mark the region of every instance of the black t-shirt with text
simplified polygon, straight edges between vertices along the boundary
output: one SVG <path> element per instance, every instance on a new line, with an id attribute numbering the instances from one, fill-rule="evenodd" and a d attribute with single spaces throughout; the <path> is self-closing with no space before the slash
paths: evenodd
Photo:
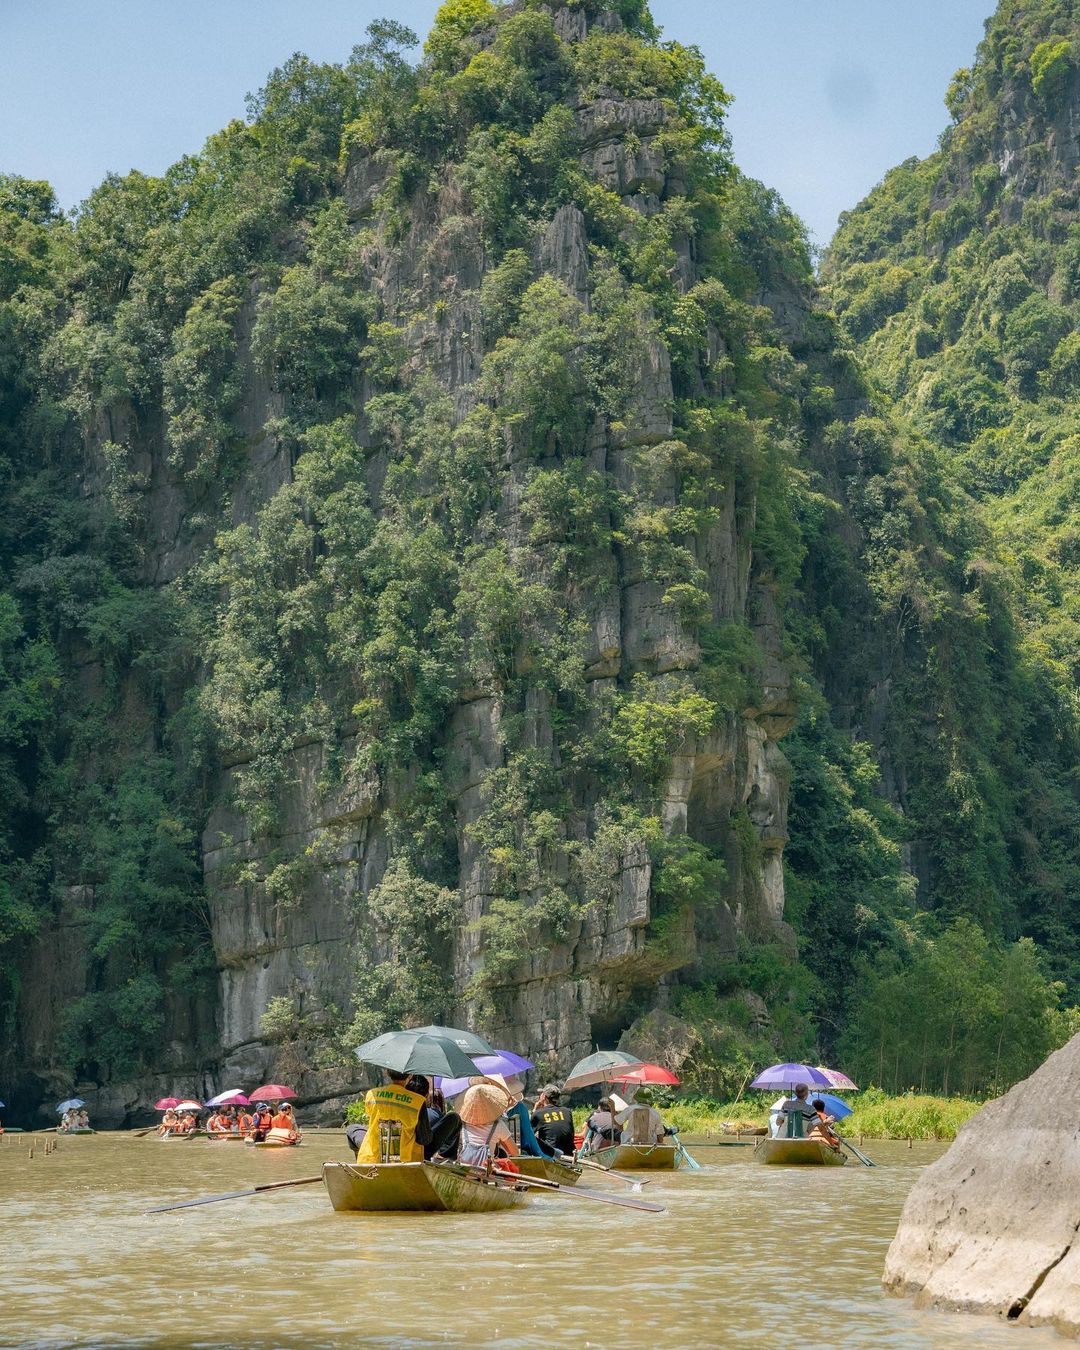
<path id="1" fill-rule="evenodd" d="M 546 1105 L 534 1111 L 530 1118 L 533 1129 L 541 1143 L 549 1148 L 571 1154 L 574 1150 L 574 1125 L 572 1113 L 567 1107 Z"/>

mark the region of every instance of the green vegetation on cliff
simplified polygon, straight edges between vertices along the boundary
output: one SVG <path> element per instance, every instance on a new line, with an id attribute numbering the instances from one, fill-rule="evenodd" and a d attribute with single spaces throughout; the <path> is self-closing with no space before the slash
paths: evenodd
<path id="1" fill-rule="evenodd" d="M 660 41 L 643 4 L 447 1 L 416 65 L 408 30 L 383 21 L 340 67 L 292 57 L 234 122 L 161 178 L 109 178 L 71 221 L 57 215 L 46 185 L 0 179 L 0 462 L 8 489 L 0 516 L 0 1001 L 10 1026 L 49 933 L 78 929 L 89 957 L 62 970 L 61 1014 L 34 1072 L 118 1081 L 154 1064 L 168 1039 L 215 1056 L 212 989 L 280 958 L 266 1008 L 245 1008 L 247 1032 L 331 1066 L 384 1024 L 465 1015 L 534 1037 L 616 1035 L 663 997 L 699 1034 L 697 1075 L 713 1090 L 735 1091 L 749 1061 L 775 1052 L 887 1057 L 877 1019 L 961 945 L 984 944 L 974 1049 L 935 1059 L 890 1039 L 893 1078 L 981 1089 L 1015 1075 L 1057 1034 L 1060 996 L 1025 936 L 1044 944 L 1063 979 L 1076 918 L 1068 907 L 1077 830 L 1073 716 L 1060 669 L 1015 622 L 1034 601 L 972 500 L 981 493 L 936 422 L 910 431 L 845 350 L 846 334 L 816 304 L 806 242 L 783 203 L 732 165 L 723 120 L 728 97 L 691 47 Z M 899 315 L 932 269 L 886 258 L 840 317 L 878 360 L 877 315 Z M 1044 385 L 1031 336 L 1046 316 L 1020 297 L 1000 396 L 1038 402 Z M 345 986 L 289 953 L 322 940 L 327 912 L 356 955 Z M 580 978 L 598 969 L 594 990 L 546 1012 L 521 1011 L 522 985 Z M 1038 55 L 1035 98 L 1049 104 L 1068 86 L 1071 56 L 1060 42 Z M 1065 318 L 1043 364 L 1061 390 L 1070 378 Z M 937 1035 L 921 1006 L 903 1006 L 910 1036 Z M 1024 1005 L 990 995 L 1023 968 Z M 779 910 L 788 779 L 787 924 Z M 928 175 L 909 167 L 900 196 L 912 204 Z"/>

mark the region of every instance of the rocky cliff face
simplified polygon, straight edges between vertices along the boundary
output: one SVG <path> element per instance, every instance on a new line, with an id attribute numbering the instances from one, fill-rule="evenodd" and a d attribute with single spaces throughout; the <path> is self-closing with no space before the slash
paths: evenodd
<path id="1" fill-rule="evenodd" d="M 395 1013 L 479 1023 L 490 1036 L 558 1070 L 665 1001 L 672 981 L 701 957 L 733 956 L 737 934 L 792 945 L 783 912 L 788 769 L 779 743 L 795 717 L 773 559 L 754 545 L 760 474 L 734 446 L 774 434 L 739 393 L 737 369 L 754 345 L 790 362 L 768 314 L 724 293 L 712 310 L 702 297 L 718 280 L 694 212 L 715 208 L 674 94 L 635 95 L 572 75 L 556 108 L 569 183 L 528 221 L 511 256 L 484 212 L 477 182 L 453 162 L 403 189 L 401 158 L 356 132 L 322 219 L 337 211 L 351 294 L 363 308 L 369 347 L 346 364 L 336 411 L 354 449 L 349 490 L 365 501 L 367 539 L 401 522 L 401 473 L 416 472 L 411 501 L 430 489 L 390 405 L 410 400 L 416 418 L 434 407 L 448 446 L 484 420 L 485 458 L 476 489 L 486 503 L 446 556 L 453 566 L 493 545 L 512 562 L 507 586 L 541 585 L 552 614 L 511 634 L 507 657 L 478 640 L 474 662 L 451 661 L 437 725 L 392 763 L 374 753 L 365 715 L 376 689 L 349 667 L 326 679 L 319 718 L 290 717 L 289 689 L 262 806 L 252 810 L 250 779 L 268 763 L 255 728 L 217 735 L 216 766 L 207 778 L 198 856 L 215 972 L 211 994 L 170 996 L 157 1053 L 162 1078 L 111 1076 L 95 1098 L 101 1116 L 119 1118 L 166 1081 L 191 1087 L 287 1076 L 312 1100 L 332 1097 L 358 1081 L 347 1059 L 326 1050 L 357 1011 L 358 970 L 391 985 L 423 959 L 438 975 L 437 988 Z M 197 485 L 178 451 L 177 415 L 119 400 L 93 417 L 78 449 L 84 494 L 103 505 L 117 497 L 120 444 L 143 585 L 192 594 L 238 539 L 267 538 L 273 513 L 295 509 L 298 529 L 320 514 L 302 499 L 305 437 L 328 421 L 300 408 L 311 395 L 281 373 L 298 354 L 269 356 L 266 334 L 292 277 L 317 273 L 308 225 L 286 237 L 280 262 L 189 305 L 185 327 L 220 304 L 235 390 L 222 436 L 240 451 L 230 470 Z M 98 988 L 101 968 L 79 934 L 79 902 L 93 907 L 93 891 L 71 891 L 23 969 L 21 1040 L 38 1081 L 64 1081 L 49 1065 L 65 1004 Z M 579 42 L 630 39 L 606 7 L 521 13 L 509 6 L 491 29 L 464 36 L 460 66 L 492 55 L 508 62 L 510 28 L 566 80 Z M 440 864 L 428 873 L 453 909 L 451 921 L 420 913 L 411 947 L 384 896 L 418 792 L 434 771 L 439 783 Z M 573 377 L 564 419 L 542 430 L 544 388 L 528 414 L 502 404 L 528 360 L 520 315 L 533 296 L 550 305 L 534 331 L 538 343 L 566 324 L 573 337 L 551 378 Z M 536 484 L 562 484 L 578 473 L 604 505 L 595 513 L 596 542 L 568 557 L 563 518 L 539 519 Z M 660 765 L 616 757 L 610 782 L 581 744 L 640 708 L 643 735 L 662 725 Z M 667 894 L 660 929 L 656 877 L 668 840 L 691 839 L 712 867 L 706 904 Z M 754 672 L 738 699 L 695 703 L 704 630 L 744 635 L 726 673 Z M 218 571 L 197 689 L 215 696 L 236 649 L 213 635 L 245 581 Z M 533 825 L 539 805 L 500 805 L 492 790 L 523 769 L 548 783 L 542 839 Z M 308 585 L 336 546 L 318 519 L 300 565 Z M 728 402 L 738 413 L 730 431 L 693 432 L 687 419 Z M 657 292 L 632 279 L 650 240 L 666 251 Z M 809 309 L 799 278 L 782 286 L 786 325 Z M 511 320 L 493 320 L 495 285 L 512 264 Z M 543 648 L 565 640 L 571 673 L 553 680 Z M 261 1020 L 275 1000 L 289 1010 L 276 1041 Z M 700 326 L 673 357 L 674 313 Z M 489 954 L 505 938 L 509 905 L 515 940 L 496 964 Z M 393 345 L 392 373 L 371 355 L 379 341 Z M 365 1027 L 395 1014 L 368 1002 Z M 182 682 L 164 695 L 172 709 L 183 699 Z M 263 609 L 274 606 L 285 584 L 274 581 Z M 658 568 L 658 540 L 676 561 Z M 621 392 L 602 388 L 618 368 Z"/>
<path id="2" fill-rule="evenodd" d="M 1080 1086 L 1080 1037 L 1075 1037 L 1032 1076 L 986 1107 L 963 1128 L 946 1155 L 922 1174 L 907 1201 L 886 1260 L 884 1285 L 895 1292 L 914 1294 L 920 1306 L 985 1313 L 1025 1325 L 1050 1325 L 1071 1338 L 1080 1334 L 1080 1210 L 1078 1206 L 1077 1127 L 1072 1099 Z"/>

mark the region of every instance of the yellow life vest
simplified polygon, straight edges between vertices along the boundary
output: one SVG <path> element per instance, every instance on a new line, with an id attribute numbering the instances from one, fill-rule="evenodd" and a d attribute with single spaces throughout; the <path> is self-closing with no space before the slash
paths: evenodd
<path id="1" fill-rule="evenodd" d="M 427 1105 L 424 1097 L 401 1086 L 392 1084 L 369 1091 L 364 1098 L 367 1115 L 367 1131 L 357 1156 L 357 1163 L 376 1163 L 381 1161 L 379 1124 L 384 1121 L 400 1122 L 400 1156 L 402 1162 L 421 1162 L 424 1157 L 423 1147 L 416 1142 L 415 1134 L 419 1112 Z"/>

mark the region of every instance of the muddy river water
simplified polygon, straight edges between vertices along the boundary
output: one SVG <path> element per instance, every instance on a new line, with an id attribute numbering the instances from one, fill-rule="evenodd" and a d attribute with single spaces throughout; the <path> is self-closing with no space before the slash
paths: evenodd
<path id="1" fill-rule="evenodd" d="M 304 1347 L 473 1345 L 631 1348 L 636 1346 L 967 1347 L 1037 1350 L 1065 1344 L 1051 1333 L 1003 1326 L 989 1320 L 922 1312 L 883 1294 L 877 1281 L 905 1196 L 921 1168 L 942 1151 L 937 1145 L 867 1144 L 878 1168 L 768 1168 L 752 1164 L 750 1148 L 697 1148 L 702 1171 L 654 1176 L 642 1194 L 668 1206 L 659 1216 L 560 1197 L 540 1198 L 525 1209 L 496 1215 L 337 1215 L 318 1184 L 148 1218 L 143 1211 L 151 1205 L 317 1173 L 322 1160 L 352 1157 L 340 1135 L 311 1133 L 299 1150 L 256 1150 L 197 1139 L 169 1145 L 118 1133 L 66 1139 L 46 1158 L 40 1135 L 30 1160 L 28 1136 L 8 1135 L 0 1145 L 0 1211 L 5 1253 L 0 1265 L 0 1346 L 111 1346 Z M 623 1191 L 605 1179 L 595 1189 Z"/>

